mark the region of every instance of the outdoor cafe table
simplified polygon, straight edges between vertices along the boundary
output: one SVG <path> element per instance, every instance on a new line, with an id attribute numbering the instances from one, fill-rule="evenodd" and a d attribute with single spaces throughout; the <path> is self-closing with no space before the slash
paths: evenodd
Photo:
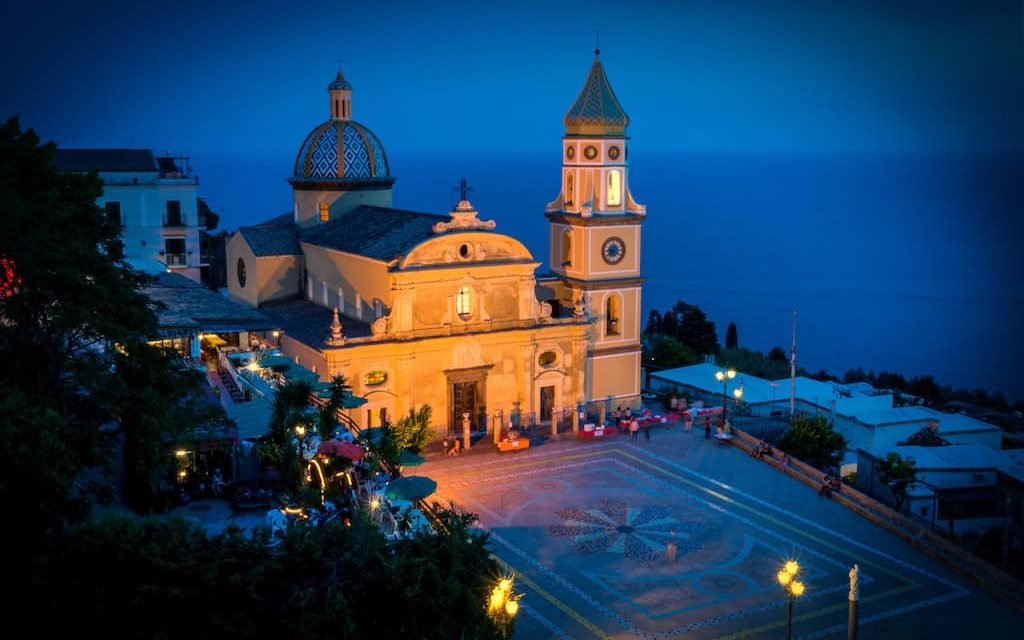
<path id="1" fill-rule="evenodd" d="M 584 428 L 578 432 L 579 437 L 584 438 L 589 438 L 593 439 L 600 438 L 614 434 L 615 430 L 611 426 L 601 427 L 597 427 L 589 424 L 584 426 Z M 587 427 L 593 427 L 588 429 Z"/>
<path id="2" fill-rule="evenodd" d="M 680 415 L 671 413 L 664 416 L 658 415 L 643 417 L 637 419 L 638 426 L 642 429 L 646 426 L 652 427 L 659 426 L 670 426 L 683 420 Z M 629 422 L 625 420 L 620 420 L 618 424 L 619 428 L 624 432 L 629 432 Z"/>

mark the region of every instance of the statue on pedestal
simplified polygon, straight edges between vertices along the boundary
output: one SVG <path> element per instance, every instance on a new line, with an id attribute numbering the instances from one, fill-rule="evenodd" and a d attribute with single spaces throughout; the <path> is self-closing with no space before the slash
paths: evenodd
<path id="1" fill-rule="evenodd" d="M 858 565 L 854 564 L 848 575 L 850 580 L 849 601 L 857 601 L 859 598 L 859 584 L 858 586 L 859 569 Z"/>

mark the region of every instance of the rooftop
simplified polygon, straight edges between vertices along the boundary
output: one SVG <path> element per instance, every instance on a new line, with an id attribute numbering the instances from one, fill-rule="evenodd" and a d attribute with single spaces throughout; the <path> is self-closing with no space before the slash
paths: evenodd
<path id="1" fill-rule="evenodd" d="M 302 231 L 300 240 L 305 243 L 387 262 L 404 255 L 419 243 L 435 235 L 432 226 L 438 222 L 449 222 L 450 216 L 391 208 L 363 205 L 337 219 Z"/>
<path id="2" fill-rule="evenodd" d="M 276 327 L 283 331 L 286 335 L 314 348 L 322 348 L 330 332 L 330 327 L 333 317 L 333 310 L 313 303 L 303 298 L 289 298 L 267 302 L 260 306 L 260 310 L 274 322 Z M 343 333 L 346 338 L 371 336 L 371 330 L 367 323 L 351 318 L 342 316 Z"/>
<path id="3" fill-rule="evenodd" d="M 223 296 L 180 274 L 167 272 L 157 275 L 154 281 L 143 288 L 143 292 L 153 300 L 162 303 L 167 308 L 157 311 L 160 335 L 164 336 L 194 331 L 213 332 L 259 330 L 271 330 L 277 328 L 271 319 L 262 313 L 245 305 L 233 302 Z"/>
<path id="4" fill-rule="evenodd" d="M 256 257 L 286 256 L 295 256 L 302 255 L 299 239 L 298 226 L 293 223 L 293 213 L 288 212 L 257 225 L 241 227 L 237 230 L 244 238 Z"/>

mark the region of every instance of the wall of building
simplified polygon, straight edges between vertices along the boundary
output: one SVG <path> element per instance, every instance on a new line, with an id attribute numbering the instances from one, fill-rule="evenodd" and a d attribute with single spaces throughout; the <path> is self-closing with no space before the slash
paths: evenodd
<path id="1" fill-rule="evenodd" d="M 349 191 L 331 190 L 293 190 L 294 197 L 296 220 L 301 227 L 308 227 L 320 224 L 319 207 L 319 202 L 326 202 L 329 206 L 330 216 L 332 220 L 339 218 L 343 214 L 363 205 L 386 207 L 392 207 L 392 190 L 390 189 Z"/>
<path id="2" fill-rule="evenodd" d="M 299 294 L 304 258 L 298 256 L 280 256 L 256 257 L 240 232 L 235 234 L 228 240 L 226 249 L 229 298 L 255 307 L 266 301 Z M 244 288 L 239 281 L 238 272 L 238 259 L 244 260 L 246 275 Z"/>
<path id="3" fill-rule="evenodd" d="M 155 172 L 123 173 L 101 173 L 105 190 L 97 202 L 100 207 L 105 207 L 107 202 L 120 202 L 125 257 L 130 261 L 166 263 L 172 270 L 199 282 L 201 255 L 199 241 L 197 183 L 194 178 L 160 179 Z M 165 226 L 167 201 L 176 200 L 180 203 L 182 226 Z M 184 254 L 180 259 L 166 255 L 166 238 L 181 238 L 184 242 Z"/>
<path id="4" fill-rule="evenodd" d="M 312 284 L 312 289 L 306 292 L 307 298 L 320 305 L 330 308 L 337 305 L 344 315 L 371 322 L 376 317 L 375 302 L 379 302 L 381 313 L 388 314 L 391 296 L 388 269 L 385 263 L 360 256 L 340 252 L 313 245 L 302 243 L 306 261 L 307 274 Z M 339 288 L 342 293 L 339 300 Z"/>
<path id="5" fill-rule="evenodd" d="M 639 406 L 641 381 L 640 380 L 640 351 L 608 355 L 597 355 L 590 358 L 589 369 L 590 388 L 587 399 L 592 401 L 610 397 L 622 400 L 632 406 Z"/>
<path id="6" fill-rule="evenodd" d="M 556 391 L 555 408 L 572 407 L 583 393 L 586 324 L 560 324 L 521 330 L 484 332 L 463 336 L 447 336 L 414 340 L 384 340 L 352 342 L 342 347 L 321 350 L 282 336 L 282 350 L 285 355 L 298 358 L 301 365 L 316 369 L 324 381 L 338 372 L 347 377 L 356 395 L 367 398 L 369 404 L 349 412 L 360 426 L 367 426 L 367 411 L 371 411 L 375 421 L 382 407 L 394 420 L 425 404 L 432 406 L 434 426 L 439 430 L 446 430 L 449 419 L 449 373 L 480 368 L 486 369 L 485 409 L 489 428 L 494 414 L 500 411 L 506 422 L 517 402 L 524 421 L 539 411 L 540 386 L 554 386 Z M 387 376 L 383 383 L 372 384 L 368 373 L 383 370 Z M 541 365 L 540 354 L 554 351 L 556 359 Z"/>

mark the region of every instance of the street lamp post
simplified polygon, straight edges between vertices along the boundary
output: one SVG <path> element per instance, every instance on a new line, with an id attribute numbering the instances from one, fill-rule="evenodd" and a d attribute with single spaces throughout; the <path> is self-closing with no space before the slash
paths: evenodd
<path id="1" fill-rule="evenodd" d="M 300 464 L 303 457 L 303 450 L 304 438 L 306 430 L 305 426 L 301 424 L 295 426 L 295 431 L 297 435 L 298 439 L 298 451 L 300 459 Z"/>
<path id="2" fill-rule="evenodd" d="M 487 609 L 489 615 L 499 628 L 503 637 L 508 638 L 511 634 L 515 618 L 519 609 L 519 601 L 523 595 L 513 593 L 513 585 L 515 574 L 500 578 L 490 593 Z"/>
<path id="3" fill-rule="evenodd" d="M 727 420 L 727 408 L 728 396 L 727 389 L 728 381 L 736 377 L 736 371 L 733 369 L 715 371 L 715 376 L 718 381 L 722 382 L 723 386 L 723 406 L 722 421 L 724 425 Z M 737 399 L 742 396 L 742 391 L 737 388 Z"/>
<path id="4" fill-rule="evenodd" d="M 785 563 L 782 569 L 778 572 L 777 577 L 780 584 L 787 593 L 787 607 L 786 640 L 792 640 L 792 610 L 794 600 L 802 595 L 805 590 L 805 584 L 796 578 L 800 569 L 799 564 L 794 560 L 790 560 Z"/>

